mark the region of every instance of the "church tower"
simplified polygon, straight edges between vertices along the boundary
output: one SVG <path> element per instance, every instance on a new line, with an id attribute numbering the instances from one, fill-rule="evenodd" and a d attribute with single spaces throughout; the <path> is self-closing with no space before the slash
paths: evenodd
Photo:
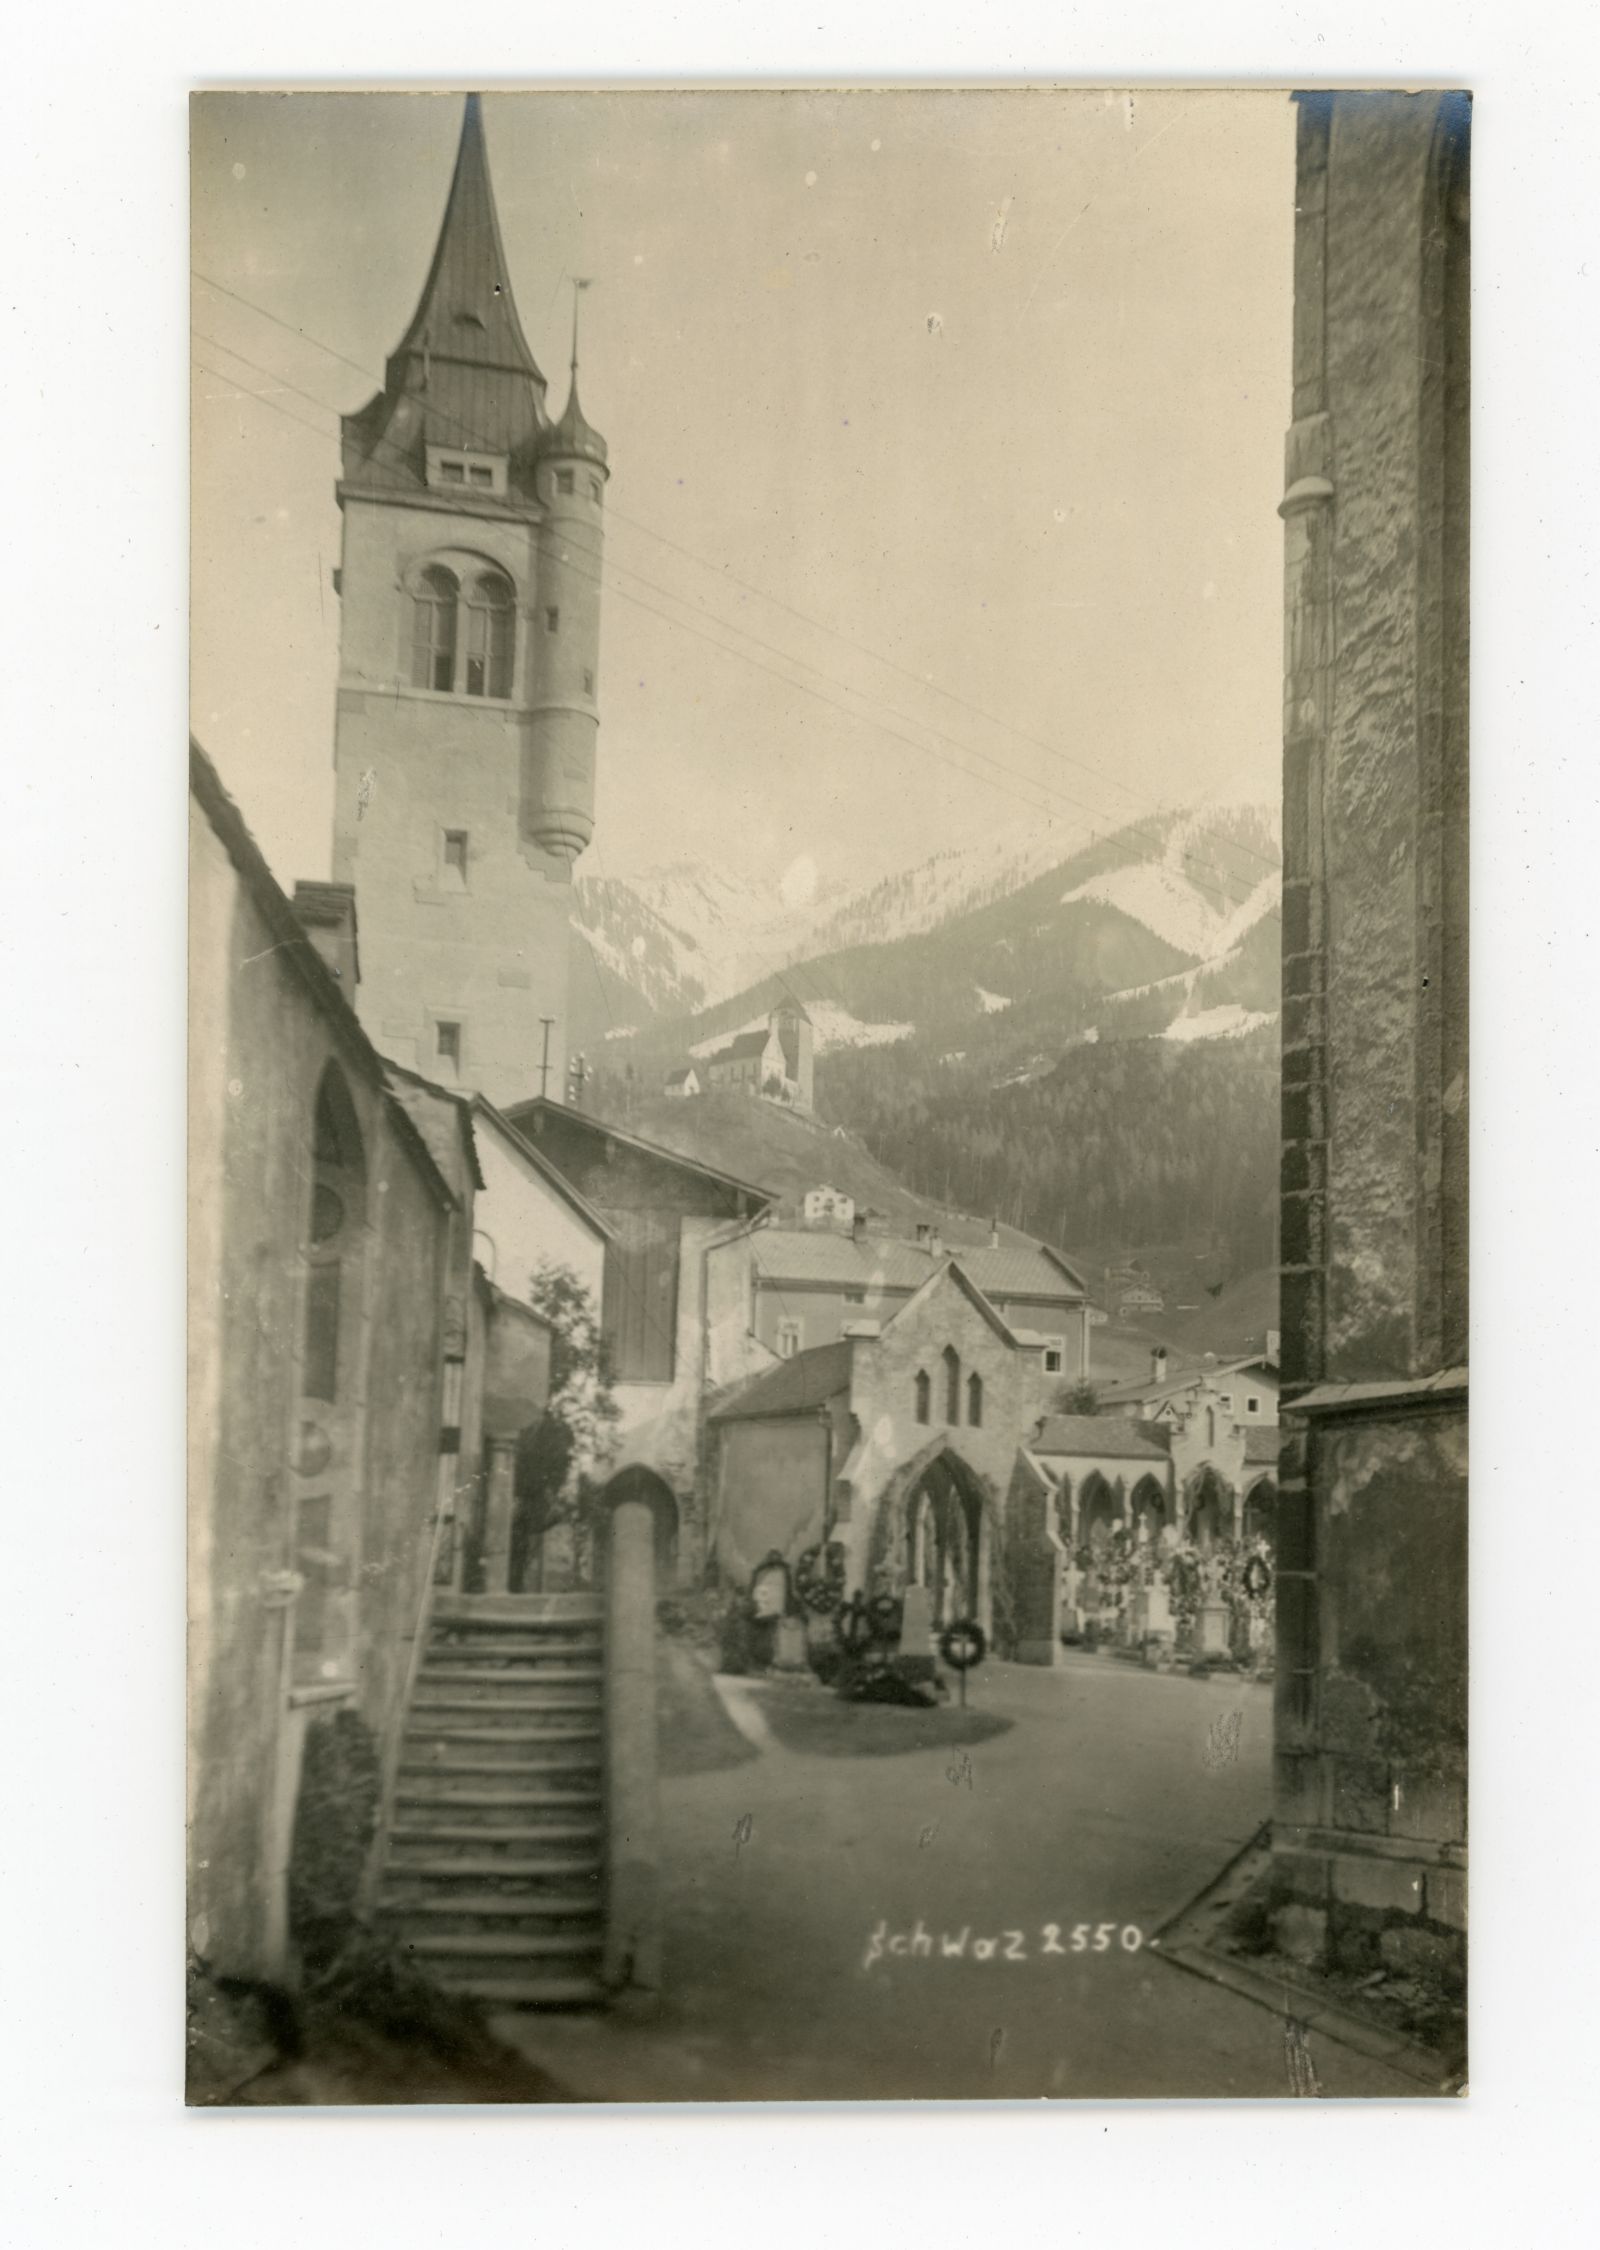
<path id="1" fill-rule="evenodd" d="M 491 187 L 480 100 L 469 96 L 444 219 L 419 303 L 373 400 L 342 422 L 341 648 L 336 731 L 335 883 L 355 886 L 361 949 L 360 1015 L 381 1051 L 433 1079 L 481 1091 L 499 1103 L 564 1092 L 566 1069 L 572 863 L 593 832 L 605 443 L 584 419 L 578 400 L 575 316 L 571 393 L 558 421 L 546 413 L 546 387 L 516 313 Z"/>

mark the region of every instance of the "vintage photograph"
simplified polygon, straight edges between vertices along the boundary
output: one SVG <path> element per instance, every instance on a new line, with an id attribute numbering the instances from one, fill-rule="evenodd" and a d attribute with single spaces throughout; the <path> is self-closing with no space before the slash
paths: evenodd
<path id="1" fill-rule="evenodd" d="M 1454 2097 L 1466 2088 L 1469 94 L 1282 87 L 197 93 L 192 102 L 192 706 L 190 746 L 187 2099 L 194 2107 Z"/>

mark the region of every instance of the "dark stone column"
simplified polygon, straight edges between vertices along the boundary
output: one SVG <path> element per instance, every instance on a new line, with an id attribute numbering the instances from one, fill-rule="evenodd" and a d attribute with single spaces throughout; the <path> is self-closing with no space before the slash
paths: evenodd
<path id="1" fill-rule="evenodd" d="M 628 1479 L 612 1507 L 609 1521 L 605 1678 L 607 1911 L 603 1980 L 613 1989 L 650 1997 L 659 1990 L 661 1965 L 660 1842 L 657 1733 L 655 1511 L 647 1488 Z"/>

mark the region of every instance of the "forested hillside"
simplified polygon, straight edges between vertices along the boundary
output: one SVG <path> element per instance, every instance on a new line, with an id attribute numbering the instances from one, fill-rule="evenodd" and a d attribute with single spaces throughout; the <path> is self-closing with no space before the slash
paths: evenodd
<path id="1" fill-rule="evenodd" d="M 994 1211 L 1007 1222 L 1066 1246 L 1221 1238 L 1234 1272 L 1271 1262 L 1277 1179 L 1278 1057 L 1275 1031 L 1261 1030 L 1242 1038 L 1186 1044 L 1139 1038 L 1080 1045 L 1040 1076 L 993 1088 L 943 1061 L 918 1042 L 889 1048 L 836 1051 L 817 1065 L 818 1108 L 859 1134 L 875 1157 L 922 1194 L 975 1211 Z"/>

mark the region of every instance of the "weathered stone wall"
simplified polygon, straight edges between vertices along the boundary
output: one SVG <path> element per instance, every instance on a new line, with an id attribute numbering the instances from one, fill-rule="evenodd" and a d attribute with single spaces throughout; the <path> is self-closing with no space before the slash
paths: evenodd
<path id="1" fill-rule="evenodd" d="M 1467 117 L 1461 97 L 1346 94 L 1302 97 L 1299 120 L 1293 423 L 1287 446 L 1282 1310 L 1285 1434 L 1280 1464 L 1275 1838 L 1280 1942 L 1312 1959 L 1452 1962 L 1458 1953 L 1465 1832 L 1466 867 Z"/>
<path id="2" fill-rule="evenodd" d="M 189 1928 L 195 1948 L 219 1968 L 259 1974 L 281 1967 L 282 1885 L 301 1719 L 313 1700 L 356 1702 L 380 1734 L 387 1723 L 402 1665 L 401 1646 L 420 1602 L 436 1495 L 444 1274 L 451 1220 L 438 1180 L 395 1123 L 368 1056 L 340 1036 L 341 1009 L 319 1010 L 285 949 L 283 928 L 265 918 L 209 819 L 196 807 L 191 834 L 191 1205 L 197 1254 L 191 1270 L 191 1354 L 203 1377 L 191 1406 Z M 362 1140 L 367 1189 L 358 1314 L 340 1381 L 354 1385 L 359 1433 L 334 1521 L 354 1635 L 336 1676 L 296 1690 L 292 1682 L 294 1507 L 306 1488 L 300 1414 L 302 1255 L 310 1214 L 314 1106 L 327 1064 L 339 1065 Z"/>

